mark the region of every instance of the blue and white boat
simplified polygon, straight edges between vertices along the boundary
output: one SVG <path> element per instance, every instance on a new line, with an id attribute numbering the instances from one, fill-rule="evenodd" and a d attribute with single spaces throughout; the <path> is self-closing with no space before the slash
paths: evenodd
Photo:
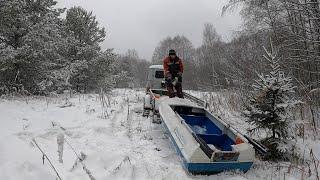
<path id="1" fill-rule="evenodd" d="M 160 105 L 159 109 L 159 113 L 165 129 L 168 132 L 176 150 L 182 158 L 185 169 L 193 174 L 213 174 L 225 171 L 234 170 L 239 170 L 245 172 L 251 168 L 255 155 L 255 150 L 245 137 L 220 119 L 216 117 L 205 109 L 188 100 L 184 99 L 173 98 L 164 100 Z"/>

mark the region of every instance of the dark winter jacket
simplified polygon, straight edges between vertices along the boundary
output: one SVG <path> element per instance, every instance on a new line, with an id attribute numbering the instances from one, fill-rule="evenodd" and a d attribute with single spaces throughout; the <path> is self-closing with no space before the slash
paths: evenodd
<path id="1" fill-rule="evenodd" d="M 170 73 L 173 77 L 176 77 L 179 73 L 183 73 L 184 69 L 183 63 L 181 59 L 178 57 L 174 58 L 176 59 L 171 59 L 170 57 L 166 57 L 163 61 L 164 72 L 165 74 L 166 75 Z"/>

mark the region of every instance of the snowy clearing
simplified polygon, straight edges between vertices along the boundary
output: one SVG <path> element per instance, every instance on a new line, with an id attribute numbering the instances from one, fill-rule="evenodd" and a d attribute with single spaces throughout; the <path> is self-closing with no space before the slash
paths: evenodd
<path id="1" fill-rule="evenodd" d="M 42 154 L 33 141 L 33 138 L 51 161 L 62 179 L 73 180 L 104 179 L 207 179 L 235 180 L 240 179 L 309 179 L 297 169 L 285 163 L 270 163 L 257 160 L 251 170 L 245 174 L 238 172 L 227 172 L 210 176 L 193 176 L 186 173 L 182 167 L 179 156 L 175 153 L 170 141 L 162 130 L 161 125 L 151 123 L 149 118 L 142 117 L 142 111 L 144 91 L 122 89 L 118 89 L 105 96 L 104 106 L 102 106 L 101 99 L 98 94 L 82 95 L 74 95 L 70 98 L 66 95 L 54 98 L 39 97 L 35 98 L 11 98 L 0 99 L 0 120 L 1 124 L 0 135 L 0 179 L 15 180 L 56 179 L 57 175 L 46 160 L 42 161 Z M 313 144 L 316 157 L 319 158 L 320 144 Z M 241 123 L 237 117 L 232 117 L 229 113 L 231 124 Z M 239 130 L 244 131 L 243 126 L 238 125 Z M 77 155 L 84 160 L 79 162 Z M 84 164 L 86 170 L 82 169 Z"/>

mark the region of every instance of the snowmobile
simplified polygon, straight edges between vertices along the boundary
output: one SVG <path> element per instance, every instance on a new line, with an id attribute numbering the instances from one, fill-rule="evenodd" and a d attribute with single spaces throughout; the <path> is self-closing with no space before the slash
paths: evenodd
<path id="1" fill-rule="evenodd" d="M 160 123 L 159 108 L 159 104 L 164 100 L 169 99 L 168 91 L 166 89 L 164 77 L 164 70 L 162 65 L 153 65 L 149 67 L 149 70 L 147 82 L 146 94 L 144 98 L 143 112 L 143 116 L 149 116 L 151 111 L 152 113 L 152 121 L 155 123 Z M 204 101 L 186 92 L 183 92 L 185 98 L 199 105 L 200 106 L 204 106 L 205 108 L 208 104 Z"/>

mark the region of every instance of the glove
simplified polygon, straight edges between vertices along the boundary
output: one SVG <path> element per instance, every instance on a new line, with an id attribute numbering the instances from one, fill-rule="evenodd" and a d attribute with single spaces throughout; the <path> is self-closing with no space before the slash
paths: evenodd
<path id="1" fill-rule="evenodd" d="M 172 80 L 172 75 L 169 73 L 167 73 L 165 78 L 168 82 L 168 80 Z"/>
<path id="2" fill-rule="evenodd" d="M 165 81 L 167 86 L 172 84 L 172 75 L 169 73 L 167 73 L 165 77 Z"/>

